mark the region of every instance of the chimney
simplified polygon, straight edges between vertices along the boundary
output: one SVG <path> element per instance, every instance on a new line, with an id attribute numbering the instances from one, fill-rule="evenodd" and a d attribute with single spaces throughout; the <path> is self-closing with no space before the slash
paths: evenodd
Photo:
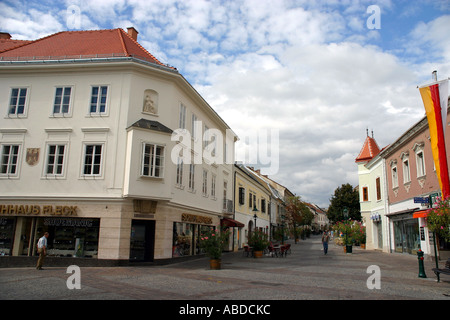
<path id="1" fill-rule="evenodd" d="M 129 36 L 136 41 L 137 41 L 138 31 L 133 27 L 129 27 L 127 28 L 128 34 Z"/>
<path id="2" fill-rule="evenodd" d="M 11 39 L 11 35 L 9 33 L 1 32 L 0 33 L 0 39 L 9 39 L 7 40 Z"/>

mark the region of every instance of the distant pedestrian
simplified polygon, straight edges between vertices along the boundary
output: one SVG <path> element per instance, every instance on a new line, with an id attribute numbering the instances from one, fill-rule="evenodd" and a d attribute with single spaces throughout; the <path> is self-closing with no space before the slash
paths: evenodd
<path id="1" fill-rule="evenodd" d="M 327 231 L 324 231 L 323 235 L 322 236 L 322 240 L 324 253 L 326 256 L 328 249 L 329 235 Z"/>
<path id="2" fill-rule="evenodd" d="M 38 270 L 43 270 L 42 267 L 45 257 L 47 254 L 47 239 L 49 235 L 49 233 L 47 232 L 45 232 L 43 237 L 41 237 L 38 241 L 37 245 L 37 249 L 39 254 L 39 257 L 36 268 Z"/>

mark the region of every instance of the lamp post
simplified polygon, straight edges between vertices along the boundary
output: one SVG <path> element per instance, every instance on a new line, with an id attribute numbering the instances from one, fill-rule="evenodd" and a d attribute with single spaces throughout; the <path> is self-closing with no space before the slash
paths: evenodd
<path id="1" fill-rule="evenodd" d="M 348 237 L 347 233 L 348 233 L 347 227 L 346 226 L 345 239 L 346 253 L 352 253 L 352 250 L 351 245 L 347 245 Z M 343 212 L 344 218 L 347 223 L 348 221 L 349 211 L 347 207 L 344 207 Z"/>
<path id="2" fill-rule="evenodd" d="M 252 212 L 255 214 L 253 215 L 254 221 L 254 228 L 256 232 L 256 226 L 257 214 L 256 214 L 258 211 L 255 205 L 254 206 Z"/>
<path id="3" fill-rule="evenodd" d="M 282 225 L 281 223 L 282 229 L 282 245 L 284 245 L 284 229 L 285 215 L 282 214 L 281 216 L 282 220 Z"/>

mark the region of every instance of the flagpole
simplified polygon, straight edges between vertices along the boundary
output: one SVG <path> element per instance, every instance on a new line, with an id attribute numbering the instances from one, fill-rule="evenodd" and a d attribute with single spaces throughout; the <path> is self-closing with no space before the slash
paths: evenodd
<path id="1" fill-rule="evenodd" d="M 416 87 L 420 89 L 421 88 L 428 87 L 432 85 L 439 84 L 444 82 L 450 80 L 450 78 L 446 78 L 448 79 L 445 79 L 437 81 L 435 79 L 435 81 L 428 84 L 418 86 Z"/>

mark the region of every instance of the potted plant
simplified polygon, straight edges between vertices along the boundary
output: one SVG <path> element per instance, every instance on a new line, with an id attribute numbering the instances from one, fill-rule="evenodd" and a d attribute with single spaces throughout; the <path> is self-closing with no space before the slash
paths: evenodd
<path id="1" fill-rule="evenodd" d="M 428 226 L 429 231 L 434 232 L 439 236 L 447 241 L 450 241 L 450 196 L 446 199 L 440 198 L 442 197 L 437 197 L 436 201 L 434 204 L 432 209 L 430 209 L 426 218 L 427 228 Z"/>
<path id="2" fill-rule="evenodd" d="M 229 233 L 225 231 L 220 232 L 218 229 L 211 229 L 202 233 L 200 237 L 200 247 L 203 248 L 206 254 L 210 259 L 210 269 L 221 269 L 221 256 L 224 249 L 228 242 Z"/>
<path id="3" fill-rule="evenodd" d="M 348 253 L 352 253 L 352 247 L 354 239 L 353 240 L 354 235 L 353 228 L 353 221 L 346 220 L 346 221 L 337 222 L 334 227 L 334 230 L 343 238 L 344 252 Z"/>
<path id="4" fill-rule="evenodd" d="M 361 248 L 364 249 L 365 249 L 366 239 L 366 227 L 361 225 L 361 223 L 358 223 L 354 225 L 354 226 L 356 237 L 356 239 L 359 243 Z"/>
<path id="5" fill-rule="evenodd" d="M 254 230 L 249 237 L 248 242 L 250 247 L 252 247 L 254 253 L 254 257 L 257 258 L 262 257 L 262 252 L 268 247 L 269 243 L 267 234 L 259 230 Z"/>

